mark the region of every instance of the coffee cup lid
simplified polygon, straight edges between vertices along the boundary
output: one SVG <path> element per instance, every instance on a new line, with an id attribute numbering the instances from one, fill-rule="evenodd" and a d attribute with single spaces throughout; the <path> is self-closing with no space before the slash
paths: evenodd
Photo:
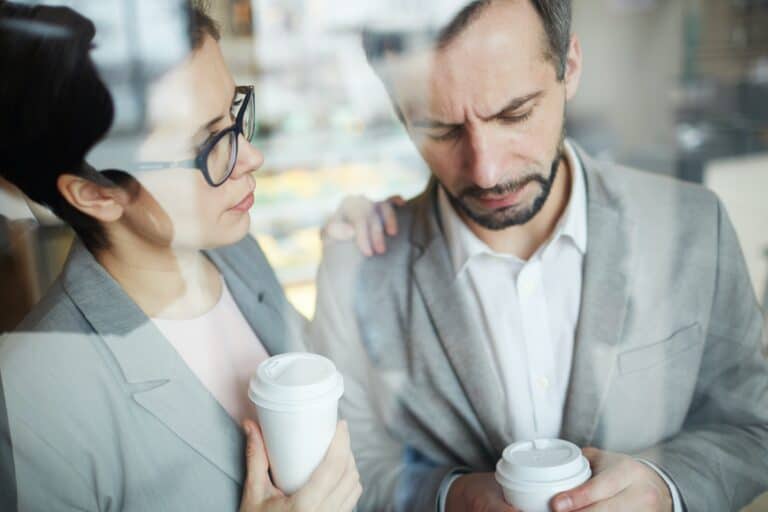
<path id="1" fill-rule="evenodd" d="M 578 481 L 575 486 L 588 479 L 591 472 L 589 463 L 577 446 L 569 442 L 556 439 L 542 439 L 538 440 L 515 443 L 505 449 L 497 465 L 496 477 L 500 484 L 508 488 L 527 487 L 565 483 L 571 480 Z"/>
<path id="2" fill-rule="evenodd" d="M 338 400 L 343 393 L 343 378 L 331 360 L 316 354 L 315 353 L 287 353 L 271 357 L 260 364 L 250 381 L 249 390 L 249 397 L 256 406 L 279 411 L 311 406 L 311 402 L 324 402 L 328 400 Z"/>

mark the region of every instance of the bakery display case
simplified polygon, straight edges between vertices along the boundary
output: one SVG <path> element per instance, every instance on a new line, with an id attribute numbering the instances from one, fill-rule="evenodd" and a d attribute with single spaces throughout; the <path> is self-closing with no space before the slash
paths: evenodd
<path id="1" fill-rule="evenodd" d="M 426 186 L 428 171 L 394 115 L 386 92 L 365 59 L 360 37 L 361 28 L 380 11 L 391 17 L 391 4 L 373 2 L 363 8 L 358 2 L 294 0 L 290 1 L 255 0 L 250 3 L 231 0 L 214 6 L 216 19 L 223 20 L 221 46 L 237 82 L 255 85 L 258 122 L 257 138 L 251 143 L 264 154 L 264 165 L 256 174 L 255 204 L 251 211 L 252 233 L 259 241 L 293 304 L 305 315 L 311 316 L 314 308 L 314 280 L 322 251 L 320 229 L 345 196 L 359 194 L 378 201 L 395 194 L 407 197 L 417 194 Z M 408 16 L 409 8 L 405 7 L 400 13 Z"/>

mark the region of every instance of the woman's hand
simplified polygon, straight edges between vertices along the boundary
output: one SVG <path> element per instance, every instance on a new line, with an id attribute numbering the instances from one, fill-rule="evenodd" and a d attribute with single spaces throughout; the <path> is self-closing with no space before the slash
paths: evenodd
<path id="1" fill-rule="evenodd" d="M 337 210 L 326 223 L 321 232 L 324 241 L 347 240 L 354 238 L 360 250 L 364 255 L 369 256 L 386 253 L 386 235 L 393 236 L 397 234 L 398 228 L 395 208 L 406 203 L 402 196 L 393 196 L 384 201 L 374 202 L 363 196 L 349 196 L 344 199 Z"/>
<path id="2" fill-rule="evenodd" d="M 349 434 L 346 422 L 339 422 L 335 435 L 323 460 L 305 486 L 291 496 L 287 496 L 274 486 L 268 474 L 269 468 L 267 454 L 259 427 L 252 421 L 246 420 L 243 425 L 247 436 L 246 455 L 246 475 L 240 512 L 352 512 L 362 492 L 359 476 L 351 451 Z"/>

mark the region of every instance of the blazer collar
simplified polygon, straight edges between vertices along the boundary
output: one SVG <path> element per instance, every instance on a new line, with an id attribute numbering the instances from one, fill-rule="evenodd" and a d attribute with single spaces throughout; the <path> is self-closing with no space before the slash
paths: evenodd
<path id="1" fill-rule="evenodd" d="M 621 337 L 629 299 L 627 277 L 629 262 L 632 221 L 625 216 L 621 201 L 622 192 L 601 164 L 591 158 L 576 143 L 570 142 L 582 165 L 587 191 L 587 227 L 589 242 L 585 257 L 581 306 L 575 339 L 574 358 L 564 416 L 563 437 L 585 446 L 596 436 L 599 415 L 607 393 Z M 455 372 L 486 431 L 490 445 L 503 445 L 508 426 L 499 403 L 503 403 L 503 390 L 499 376 L 493 370 L 492 357 L 479 342 L 485 336 L 477 319 L 480 313 L 473 301 L 466 300 L 464 290 L 459 290 L 437 208 L 437 183 L 433 178 L 424 192 L 413 200 L 414 222 L 410 240 L 415 249 L 413 261 L 414 276 L 436 326 L 437 333 Z"/>
<path id="2" fill-rule="evenodd" d="M 574 355 L 568 393 L 565 406 L 562 436 L 582 446 L 592 444 L 598 435 L 599 419 L 607 396 L 623 334 L 629 299 L 629 282 L 634 224 L 626 214 L 621 198 L 627 195 L 617 180 L 613 180 L 608 166 L 591 158 L 580 148 L 576 147 L 584 164 L 587 182 L 589 247 L 585 256 L 581 304 L 575 339 Z"/>
<path id="3" fill-rule="evenodd" d="M 237 483 L 242 484 L 244 439 L 239 427 L 187 366 L 151 321 L 80 242 L 75 241 L 61 277 L 64 289 L 94 330 L 101 338 L 119 366 L 133 400 L 170 429 L 192 448 L 224 472 Z M 285 323 L 280 309 L 284 299 L 271 271 L 256 244 L 253 240 L 256 251 L 236 247 L 206 252 L 222 273 L 234 298 L 245 317 L 271 354 L 282 352 L 285 347 L 282 335 L 285 331 Z M 232 265 L 240 258 L 242 268 L 247 264 L 249 273 Z M 249 253 L 250 259 L 241 260 L 245 255 L 237 251 Z"/>
<path id="4" fill-rule="evenodd" d="M 63 288 L 93 328 L 105 341 L 117 360 L 127 381 L 133 383 L 170 378 L 178 373 L 180 358 L 147 316 L 103 267 L 96 260 L 80 241 L 75 239 L 61 276 Z M 273 354 L 300 348 L 295 336 L 287 336 L 289 328 L 286 318 L 290 306 L 257 244 L 252 239 L 232 246 L 205 252 L 221 273 L 242 313 L 269 353 Z"/>

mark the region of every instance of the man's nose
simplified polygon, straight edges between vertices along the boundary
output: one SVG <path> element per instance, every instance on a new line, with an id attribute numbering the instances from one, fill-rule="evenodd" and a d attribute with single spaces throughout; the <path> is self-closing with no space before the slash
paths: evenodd
<path id="1" fill-rule="evenodd" d="M 238 178 L 256 171 L 261 167 L 264 161 L 264 157 L 262 153 L 248 142 L 241 133 L 238 140 L 238 149 L 237 160 L 231 177 Z"/>
<path id="2" fill-rule="evenodd" d="M 496 186 L 503 178 L 503 158 L 504 148 L 502 142 L 496 138 L 492 132 L 483 126 L 468 131 L 466 149 L 466 157 L 465 167 L 468 171 L 472 180 L 476 186 L 486 189 Z"/>

